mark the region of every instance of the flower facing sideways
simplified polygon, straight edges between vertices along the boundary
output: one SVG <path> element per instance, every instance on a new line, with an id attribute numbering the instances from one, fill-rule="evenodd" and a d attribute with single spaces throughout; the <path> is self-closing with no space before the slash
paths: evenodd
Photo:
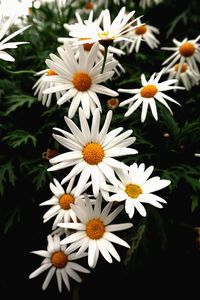
<path id="1" fill-rule="evenodd" d="M 131 219 L 132 218 L 136 209 L 142 216 L 146 217 L 146 211 L 143 205 L 145 203 L 150 204 L 158 208 L 162 208 L 161 203 L 167 203 L 164 199 L 152 193 L 159 190 L 160 190 L 166 187 L 171 183 L 170 180 L 162 179 L 157 176 L 149 178 L 153 171 L 154 167 L 152 166 L 148 167 L 145 171 L 145 166 L 143 162 L 139 165 L 133 163 L 128 171 L 124 170 L 118 170 L 117 173 L 120 179 L 118 187 L 111 186 L 107 188 L 114 193 L 108 199 L 108 201 L 118 201 L 120 202 L 125 201 L 125 210 Z"/>
<path id="2" fill-rule="evenodd" d="M 179 69 L 179 64 L 177 64 L 166 71 L 169 75 L 168 74 L 168 79 L 176 78 L 178 81 L 176 84 L 182 83 L 186 90 L 190 90 L 193 86 L 198 85 L 200 80 L 200 74 L 195 72 L 194 70 L 190 68 L 190 67 L 187 63 L 183 63 L 181 69 Z"/>
<path id="3" fill-rule="evenodd" d="M 132 53 L 132 52 L 135 48 L 136 53 L 138 53 L 141 45 L 142 40 L 143 41 L 152 49 L 157 48 L 160 43 L 158 39 L 155 36 L 155 34 L 159 34 L 159 30 L 157 27 L 150 25 L 141 23 L 140 18 L 137 22 L 138 27 L 127 33 L 126 36 L 128 40 L 126 41 L 122 41 L 121 44 L 121 49 L 122 49 L 126 48 L 128 53 Z M 131 46 L 130 43 L 130 39 L 131 41 Z"/>
<path id="4" fill-rule="evenodd" d="M 41 71 L 40 71 L 35 74 L 35 76 L 40 76 L 40 77 L 33 86 L 32 89 L 35 89 L 34 93 L 34 97 L 36 95 L 38 96 L 38 100 L 41 101 L 44 106 L 48 107 L 51 105 L 52 95 L 53 95 L 52 93 L 46 94 L 43 93 L 43 91 L 47 89 L 55 86 L 54 82 L 45 81 L 44 78 L 46 78 L 48 76 L 57 76 L 57 73 L 50 69 L 45 69 Z M 60 91 L 56 92 L 56 97 L 57 101 L 60 97 L 61 98 L 63 92 L 58 92 Z"/>
<path id="5" fill-rule="evenodd" d="M 184 63 L 188 63 L 187 64 L 192 72 L 193 70 L 194 72 L 199 74 L 200 73 L 199 69 L 198 64 L 200 61 L 200 44 L 199 42 L 200 38 L 200 34 L 196 39 L 190 40 L 187 38 L 183 39 L 183 41 L 181 42 L 175 39 L 173 39 L 173 43 L 175 44 L 175 47 L 162 47 L 161 49 L 169 51 L 173 51 L 174 53 L 163 62 L 162 65 L 167 67 L 165 69 L 166 71 L 173 66 L 178 63 L 179 67 L 177 73 L 178 73 L 177 78 L 179 78 Z"/>
<path id="6" fill-rule="evenodd" d="M 63 130 L 58 128 L 53 128 L 63 134 L 61 135 L 53 134 L 53 136 L 61 145 L 70 150 L 51 159 L 49 163 L 54 164 L 47 171 L 54 171 L 73 166 L 72 170 L 68 174 L 60 183 L 63 184 L 75 176 L 81 173 L 81 174 L 78 180 L 75 192 L 75 196 L 79 195 L 83 190 L 91 175 L 92 186 L 92 190 L 95 197 L 98 196 L 102 184 L 105 184 L 106 179 L 110 182 L 115 185 L 117 184 L 117 179 L 115 175 L 115 169 L 120 168 L 125 169 L 129 168 L 124 163 L 115 159 L 115 157 L 136 154 L 137 150 L 127 147 L 135 142 L 135 137 L 128 137 L 132 134 L 132 130 L 128 130 L 121 134 L 119 134 L 123 129 L 123 127 L 119 127 L 109 132 L 108 131 L 112 118 L 113 111 L 109 110 L 106 116 L 104 124 L 101 130 L 99 130 L 100 124 L 100 112 L 98 108 L 94 112 L 90 130 L 89 125 L 83 110 L 79 107 L 79 118 L 81 127 L 81 131 L 74 122 L 69 118 L 65 117 L 65 121 L 72 133 Z"/>
<path id="7" fill-rule="evenodd" d="M 60 237 L 57 235 L 51 236 L 49 234 L 47 238 L 48 242 L 47 250 L 39 250 L 31 252 L 44 258 L 41 264 L 41 266 L 29 275 L 29 279 L 34 278 L 39 275 L 43 272 L 49 269 L 48 273 L 46 277 L 42 286 L 42 289 L 45 290 L 48 286 L 54 274 L 56 274 L 57 281 L 58 287 L 59 292 L 62 292 L 62 281 L 70 292 L 70 287 L 69 276 L 77 282 L 81 282 L 81 278 L 77 272 L 88 273 L 91 272 L 74 261 L 86 256 L 87 254 L 83 252 L 79 254 L 75 253 L 69 249 L 64 245 L 60 245 Z"/>
<path id="8" fill-rule="evenodd" d="M 118 261 L 120 261 L 120 257 L 112 244 L 113 243 L 129 248 L 129 246 L 126 241 L 123 240 L 112 232 L 129 229 L 134 225 L 132 223 L 110 224 L 115 218 L 123 209 L 123 205 L 118 206 L 114 211 L 110 213 L 112 207 L 112 203 L 108 203 L 101 211 L 102 198 L 100 194 L 95 202 L 94 208 L 91 203 L 89 198 L 85 195 L 85 204 L 80 206 L 71 204 L 71 206 L 80 222 L 76 223 L 60 223 L 57 225 L 64 228 L 73 229 L 78 232 L 73 233 L 62 240 L 61 241 L 61 245 L 70 243 L 72 244 L 68 247 L 73 250 L 79 248 L 77 254 L 81 254 L 88 248 L 88 264 L 92 269 L 96 266 L 100 252 L 107 262 L 112 263 L 112 256 Z"/>
<path id="9" fill-rule="evenodd" d="M 144 74 L 141 75 L 141 81 L 142 87 L 134 89 L 118 89 L 119 92 L 124 92 L 134 94 L 134 96 L 128 99 L 121 102 L 118 106 L 123 106 L 127 104 L 129 105 L 126 114 L 125 112 L 125 117 L 131 115 L 142 103 L 141 122 L 145 121 L 147 114 L 148 107 L 150 106 L 151 111 L 153 116 L 156 121 L 158 120 L 158 115 L 157 111 L 156 102 L 157 101 L 164 105 L 173 115 L 172 111 L 166 101 L 167 100 L 174 103 L 181 105 L 177 101 L 172 98 L 163 92 L 170 90 L 183 89 L 185 88 L 173 85 L 179 80 L 175 79 L 166 80 L 160 83 L 159 81 L 164 72 L 163 68 L 158 74 L 154 73 L 147 82 Z"/>
<path id="10" fill-rule="evenodd" d="M 98 42 L 104 45 L 110 45 L 114 42 L 118 42 L 124 39 L 124 35 L 128 32 L 137 27 L 138 26 L 132 26 L 133 23 L 137 21 L 140 17 L 134 19 L 132 18 L 135 12 L 136 11 L 132 11 L 127 14 L 125 6 L 120 9 L 118 14 L 111 23 L 111 18 L 110 11 L 107 9 L 104 10 L 102 16 L 102 26 L 97 22 L 93 22 L 89 20 L 85 21 L 85 24 L 78 23 L 71 25 L 69 29 L 70 29 L 69 36 L 73 37 L 82 38 L 87 38 L 90 40 L 81 40 L 78 42 L 79 44 L 90 43 Z"/>

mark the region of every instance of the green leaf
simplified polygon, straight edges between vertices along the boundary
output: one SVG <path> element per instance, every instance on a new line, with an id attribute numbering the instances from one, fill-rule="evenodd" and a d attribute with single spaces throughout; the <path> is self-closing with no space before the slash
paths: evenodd
<path id="1" fill-rule="evenodd" d="M 33 176 L 33 184 L 36 185 L 36 189 L 37 191 L 43 188 L 52 178 L 51 179 L 51 174 L 47 171 L 46 166 L 46 165 L 39 164 L 35 166 L 34 169 L 29 172 L 30 173 L 28 174 Z"/>
<path id="2" fill-rule="evenodd" d="M 10 95 L 6 97 L 5 97 L 7 108 L 5 114 L 5 116 L 7 116 L 11 113 L 13 112 L 20 107 L 25 106 L 27 106 L 29 108 L 36 102 L 36 98 L 29 95 L 25 95 L 21 94 L 23 95 Z"/>
<path id="3" fill-rule="evenodd" d="M 8 232 L 9 229 L 13 227 L 13 225 L 15 222 L 19 223 L 20 221 L 20 212 L 19 208 L 15 208 L 10 214 L 8 217 L 7 221 L 5 222 L 4 229 L 4 234 Z"/>
<path id="4" fill-rule="evenodd" d="M 2 138 L 3 141 L 7 141 L 9 146 L 13 148 L 19 147 L 20 146 L 29 142 L 29 139 L 33 144 L 35 148 L 37 141 L 35 137 L 31 134 L 28 132 L 24 130 L 20 130 L 20 129 L 8 133 L 7 135 Z"/>
<path id="5" fill-rule="evenodd" d="M 14 168 L 10 159 L 9 161 L 4 164 L 1 164 L 0 173 L 0 194 L 3 195 L 4 193 L 4 184 L 7 183 L 7 179 L 12 186 L 14 186 L 15 185 L 16 177 L 14 173 Z"/>
<path id="6" fill-rule="evenodd" d="M 196 195 L 192 195 L 192 201 L 191 208 L 192 214 L 198 206 L 199 204 L 199 197 Z"/>

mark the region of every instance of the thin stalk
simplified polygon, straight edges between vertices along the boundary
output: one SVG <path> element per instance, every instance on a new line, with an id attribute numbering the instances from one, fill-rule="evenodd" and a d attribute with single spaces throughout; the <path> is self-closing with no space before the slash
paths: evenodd
<path id="1" fill-rule="evenodd" d="M 26 70 L 12 71 L 7 69 L 0 65 L 0 69 L 6 73 L 17 75 L 24 74 L 35 74 L 36 72 L 32 70 Z"/>
<path id="2" fill-rule="evenodd" d="M 105 66 L 107 57 L 109 45 L 105 45 L 104 48 L 105 48 L 103 62 L 101 71 L 101 75 L 103 73 Z"/>

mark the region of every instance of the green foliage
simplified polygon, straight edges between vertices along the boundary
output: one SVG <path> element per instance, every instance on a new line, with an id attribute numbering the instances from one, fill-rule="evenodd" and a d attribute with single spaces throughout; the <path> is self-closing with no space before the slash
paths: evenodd
<path id="1" fill-rule="evenodd" d="M 36 101 L 35 97 L 33 97 L 30 95 L 17 94 L 15 95 L 13 94 L 6 97 L 5 96 L 6 106 L 6 110 L 4 114 L 6 116 L 7 116 L 11 113 L 15 111 L 15 110 L 24 106 L 27 106 L 29 109 Z"/>
<path id="2" fill-rule="evenodd" d="M 28 176 L 29 174 L 30 178 L 33 178 L 32 182 L 36 189 L 36 191 L 37 191 L 45 187 L 49 183 L 52 178 L 51 174 L 48 172 L 47 171 L 46 165 L 39 164 L 35 164 L 34 169 L 30 171 L 29 170 Z"/>
<path id="3" fill-rule="evenodd" d="M 36 146 L 37 141 L 35 137 L 31 134 L 23 130 L 15 130 L 11 132 L 10 132 L 5 136 L 2 139 L 2 141 L 6 141 L 10 147 L 16 148 L 17 147 L 23 146 L 23 144 L 27 144 L 30 140 L 32 142 L 33 146 Z"/>
<path id="4" fill-rule="evenodd" d="M 0 174 L 0 191 L 1 197 L 4 193 L 4 186 L 9 186 L 11 184 L 13 187 L 15 184 L 16 180 L 16 176 L 14 172 L 14 166 L 12 160 L 9 160 L 4 163 L 1 163 Z M 1 162 L 3 158 L 4 157 L 1 157 Z"/>

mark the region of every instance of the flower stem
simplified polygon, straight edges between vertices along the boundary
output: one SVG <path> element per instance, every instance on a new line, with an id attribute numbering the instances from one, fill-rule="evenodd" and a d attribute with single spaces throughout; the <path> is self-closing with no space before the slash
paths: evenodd
<path id="1" fill-rule="evenodd" d="M 2 66 L 0 66 L 0 68 L 3 72 L 16 75 L 25 74 L 35 74 L 36 72 L 32 70 L 26 70 L 12 71 L 7 69 Z"/>
<path id="2" fill-rule="evenodd" d="M 105 50 L 104 52 L 103 65 L 102 63 L 101 75 L 103 73 L 105 66 L 108 52 L 109 45 L 104 45 Z"/>

